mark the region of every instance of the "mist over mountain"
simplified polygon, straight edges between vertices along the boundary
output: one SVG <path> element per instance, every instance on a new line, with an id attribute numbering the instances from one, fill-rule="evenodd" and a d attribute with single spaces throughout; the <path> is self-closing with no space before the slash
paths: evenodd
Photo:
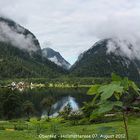
<path id="1" fill-rule="evenodd" d="M 70 63 L 65 60 L 61 55 L 59 52 L 57 52 L 54 50 L 50 48 L 44 48 L 43 50 L 42 48 L 42 53 L 43 57 L 47 58 L 48 59 L 53 62 L 59 66 L 63 67 L 65 69 L 69 69 L 71 65 L 70 64 Z"/>
<path id="2" fill-rule="evenodd" d="M 96 77 L 109 77 L 111 74 L 113 72 L 122 76 L 127 76 L 131 79 L 135 80 L 139 80 L 140 78 L 140 60 L 136 57 L 133 45 L 127 40 L 120 40 L 115 38 L 115 39 L 109 38 L 111 39 L 105 39 L 98 42 L 93 45 L 90 49 L 86 51 L 81 54 L 76 62 L 72 67 L 71 69 L 71 73 L 76 76 L 83 77 L 91 76 Z"/>
<path id="3" fill-rule="evenodd" d="M 15 78 L 44 77 L 56 77 L 66 73 L 64 69 L 50 61 L 46 58 L 42 58 L 41 48 L 40 47 L 39 42 L 35 36 L 28 30 L 9 19 L 1 18 L 0 19 L 0 78 Z"/>
<path id="4" fill-rule="evenodd" d="M 22 50 L 25 50 L 29 52 L 34 52 L 39 51 L 41 50 L 40 45 L 36 37 L 28 30 L 16 23 L 10 19 L 5 18 L 1 17 L 0 18 L 0 41 L 3 42 L 9 43 L 18 48 Z"/>
<path id="5" fill-rule="evenodd" d="M 1 17 L 0 20 L 0 77 L 9 78 L 16 77 L 14 78 L 27 77 L 56 77 L 67 73 L 70 68 L 70 74 L 75 76 L 84 77 L 109 77 L 111 74 L 113 72 L 122 76 L 126 76 L 134 80 L 138 81 L 140 78 L 140 53 L 139 42 L 133 39 L 133 41 L 122 38 L 117 37 L 105 39 L 101 40 L 96 43 L 88 50 L 82 53 L 81 54 L 78 59 L 72 67 L 61 55 L 60 53 L 50 48 L 45 48 L 41 50 L 39 42 L 33 33 L 11 20 Z"/>

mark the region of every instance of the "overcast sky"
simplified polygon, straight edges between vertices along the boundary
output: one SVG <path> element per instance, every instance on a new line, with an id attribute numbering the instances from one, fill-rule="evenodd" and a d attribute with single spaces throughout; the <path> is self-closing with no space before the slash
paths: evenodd
<path id="1" fill-rule="evenodd" d="M 45 47 L 49 47 L 54 49 L 62 54 L 62 56 L 72 64 L 74 63 L 80 53 L 88 49 L 97 41 L 101 39 L 110 37 L 115 36 L 128 37 L 137 37 L 139 40 L 140 34 L 140 0 L 0 0 L 0 14 L 10 18 L 14 20 L 21 25 L 25 27 L 35 34 L 38 39 L 40 43 L 42 48 Z"/>

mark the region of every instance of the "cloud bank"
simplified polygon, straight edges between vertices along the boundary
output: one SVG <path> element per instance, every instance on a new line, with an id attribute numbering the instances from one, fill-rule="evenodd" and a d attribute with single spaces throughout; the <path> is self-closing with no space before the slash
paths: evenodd
<path id="1" fill-rule="evenodd" d="M 88 49 L 97 41 L 101 39 L 113 37 L 117 37 L 126 40 L 126 39 L 133 43 L 134 42 L 139 42 L 140 38 L 140 1 L 138 0 L 77 0 L 29 0 L 12 0 L 12 4 L 10 0 L 1 1 L 0 2 L 0 14 L 11 18 L 35 33 L 41 44 L 44 48 L 44 42 L 49 42 L 50 46 L 49 47 L 54 49 L 62 54 L 69 62 L 74 63 L 80 53 Z M 139 46 L 135 47 L 136 51 L 134 52 L 139 52 Z M 124 46 L 124 52 L 126 51 Z"/>
<path id="2" fill-rule="evenodd" d="M 11 26 L 11 28 L 7 23 L 0 21 L 0 41 L 4 42 L 8 42 L 10 43 L 14 46 L 23 50 L 27 50 L 29 52 L 33 51 L 37 51 L 38 49 L 38 48 L 34 43 L 34 38 L 31 34 L 25 35 L 24 36 L 25 29 L 21 27 L 18 25 L 16 25 L 16 27 Z"/>
<path id="3" fill-rule="evenodd" d="M 107 45 L 107 53 L 112 53 L 112 52 L 116 54 L 116 55 L 123 56 L 124 56 L 132 60 L 136 59 L 139 60 L 140 60 L 140 42 L 137 42 L 136 38 L 135 40 L 123 40 L 122 38 L 118 39 L 120 38 L 115 38 L 111 40 L 110 40 Z"/>

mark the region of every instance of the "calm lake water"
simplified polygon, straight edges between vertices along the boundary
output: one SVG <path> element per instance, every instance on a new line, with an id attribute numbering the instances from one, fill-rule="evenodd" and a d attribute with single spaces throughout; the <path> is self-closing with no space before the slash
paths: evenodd
<path id="1" fill-rule="evenodd" d="M 71 105 L 73 111 L 79 110 L 80 106 L 81 108 L 83 104 L 83 102 L 87 102 L 92 100 L 92 97 L 86 94 L 88 89 L 89 88 L 44 88 L 28 89 L 24 89 L 23 91 L 7 89 L 3 88 L 4 89 L 0 89 L 0 92 L 3 93 L 7 94 L 8 93 L 18 94 L 23 101 L 23 102 L 28 100 L 32 102 L 34 104 L 35 108 L 39 113 L 42 117 L 46 115 L 46 111 L 42 109 L 40 104 L 44 97 L 45 98 L 50 97 L 50 96 L 54 98 L 55 102 L 52 107 L 51 116 L 57 116 L 59 111 L 63 110 L 64 107 L 69 104 Z"/>

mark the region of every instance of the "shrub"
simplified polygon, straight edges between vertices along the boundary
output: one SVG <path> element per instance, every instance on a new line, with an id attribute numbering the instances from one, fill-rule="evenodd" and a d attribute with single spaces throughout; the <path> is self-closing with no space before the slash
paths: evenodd
<path id="1" fill-rule="evenodd" d="M 5 130 L 4 126 L 0 126 L 0 130 Z"/>

